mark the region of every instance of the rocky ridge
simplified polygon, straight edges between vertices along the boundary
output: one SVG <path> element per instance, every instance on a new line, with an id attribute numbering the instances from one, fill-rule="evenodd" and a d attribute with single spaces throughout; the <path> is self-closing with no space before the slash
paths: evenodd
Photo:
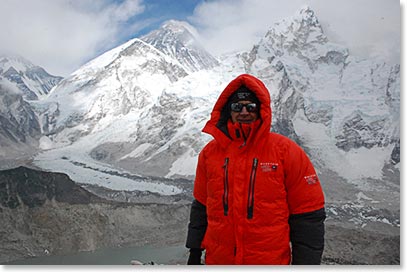
<path id="1" fill-rule="evenodd" d="M 5 81 L 14 86 L 23 92 L 23 95 L 26 100 L 36 100 L 44 98 L 51 90 L 56 85 L 62 80 L 62 77 L 50 75 L 41 67 L 37 66 L 20 56 L 13 55 L 15 56 L 7 55 L 9 56 L 0 56 L 0 81 Z"/>
<path id="2" fill-rule="evenodd" d="M 65 174 L 45 172 L 22 167 L 14 169 L 0 171 L 0 231 L 1 235 L 0 252 L 0 263 L 37 256 L 71 254 L 81 251 L 89 251 L 101 248 L 114 247 L 153 245 L 163 245 L 163 240 L 167 245 L 179 243 L 184 237 L 186 230 L 186 221 L 190 210 L 186 204 L 140 204 L 109 201 L 96 196 L 77 185 Z"/>
<path id="3" fill-rule="evenodd" d="M 51 89 L 61 81 L 62 77 L 54 76 L 49 74 L 42 68 L 33 64 L 27 60 L 20 56 L 13 55 L 5 56 L 0 54 L 0 163 L 1 161 L 0 169 L 6 169 L 21 164 L 27 163 L 37 151 L 39 143 L 38 141 L 42 134 L 40 123 L 37 115 L 29 102 L 44 98 L 49 93 Z"/>

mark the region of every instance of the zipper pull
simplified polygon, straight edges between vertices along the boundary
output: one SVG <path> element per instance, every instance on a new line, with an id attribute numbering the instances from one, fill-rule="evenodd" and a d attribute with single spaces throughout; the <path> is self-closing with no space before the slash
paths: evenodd
<path id="1" fill-rule="evenodd" d="M 258 164 L 258 159 L 256 158 L 254 158 L 253 163 L 253 169 L 256 169 Z"/>
<path id="2" fill-rule="evenodd" d="M 226 157 L 224 163 L 223 168 L 226 168 L 228 165 L 229 159 L 230 158 Z"/>

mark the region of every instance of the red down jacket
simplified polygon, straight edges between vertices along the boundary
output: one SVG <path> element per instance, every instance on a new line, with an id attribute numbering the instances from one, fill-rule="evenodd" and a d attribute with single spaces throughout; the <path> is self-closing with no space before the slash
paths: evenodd
<path id="1" fill-rule="evenodd" d="M 212 135 L 214 139 L 205 146 L 199 156 L 194 187 L 194 198 L 206 207 L 207 227 L 200 247 L 206 249 L 206 264 L 289 264 L 291 260 L 289 217 L 298 214 L 306 214 L 324 208 L 324 197 L 318 177 L 307 155 L 296 143 L 281 135 L 270 132 L 272 114 L 270 104 L 270 95 L 264 84 L 256 78 L 246 73 L 231 81 L 221 94 L 214 107 L 211 116 L 203 131 Z M 222 111 L 230 97 L 242 84 L 254 92 L 260 101 L 260 119 L 244 128 L 228 121 L 226 128 L 220 125 Z M 240 137 L 239 129 L 244 129 L 243 133 L 251 130 L 247 139 Z"/>

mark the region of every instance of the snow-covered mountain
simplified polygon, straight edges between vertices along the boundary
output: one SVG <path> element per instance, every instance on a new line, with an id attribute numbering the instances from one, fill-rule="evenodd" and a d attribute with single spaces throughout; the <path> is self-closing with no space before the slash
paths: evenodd
<path id="1" fill-rule="evenodd" d="M 39 114 L 44 135 L 41 139 L 42 154 L 36 157 L 35 164 L 43 168 L 66 172 L 74 179 L 85 179 L 80 170 L 91 171 L 87 182 L 109 187 L 114 185 L 101 174 L 117 170 L 125 175 L 136 174 L 160 177 L 182 177 L 193 178 L 198 153 L 210 137 L 200 132 L 209 117 L 213 105 L 221 91 L 231 79 L 242 73 L 251 73 L 263 80 L 271 92 L 273 104 L 273 130 L 295 139 L 309 153 L 319 172 L 329 200 L 357 199 L 384 206 L 386 201 L 396 204 L 399 199 L 400 123 L 400 65 L 387 63 L 378 59 L 359 59 L 351 55 L 345 47 L 330 42 L 312 10 L 306 7 L 293 16 L 273 26 L 260 41 L 254 41 L 252 51 L 221 56 L 216 67 L 213 57 L 203 49 L 192 51 L 195 41 L 189 26 L 173 21 L 140 39 L 133 39 L 93 60 L 59 83 L 46 100 L 31 103 Z M 192 66 L 199 63 L 203 66 Z"/>
<path id="2" fill-rule="evenodd" d="M 155 176 L 178 176 L 189 177 L 193 175 L 197 153 L 208 138 L 200 138 L 200 131 L 206 120 L 213 102 L 219 92 L 219 85 L 225 84 L 237 74 L 218 72 L 220 68 L 206 69 L 192 73 L 185 66 L 184 61 L 165 54 L 150 44 L 138 39 L 134 39 L 106 53 L 80 68 L 56 87 L 45 101 L 32 103 L 41 117 L 41 125 L 46 136 L 42 138 L 41 147 L 48 150 L 46 157 L 55 152 L 56 160 L 61 157 L 62 152 L 73 161 L 81 161 L 83 156 L 90 156 L 87 160 L 105 163 L 141 174 Z M 179 23 L 179 28 L 175 27 L 175 21 L 161 27 L 162 32 L 170 36 L 168 31 L 172 28 L 176 33 L 185 28 L 183 23 Z M 211 62 L 214 58 L 201 49 L 202 54 L 199 58 L 195 50 L 195 59 L 208 60 L 202 64 Z M 154 34 L 160 41 L 163 37 L 155 30 Z M 188 39 L 185 48 L 194 43 Z M 181 40 L 176 45 L 181 48 Z M 63 149 L 54 149 L 63 145 Z M 41 162 L 41 156 L 36 159 Z"/>
<path id="3" fill-rule="evenodd" d="M 50 75 L 42 67 L 34 65 L 29 61 L 20 56 L 0 55 L 0 81 L 4 81 L 14 86 L 23 92 L 23 97 L 27 100 L 36 100 L 44 98 L 57 83 L 62 80 L 62 77 Z"/>
<path id="4" fill-rule="evenodd" d="M 29 101 L 43 99 L 47 94 L 62 78 L 48 74 L 44 69 L 31 63 L 22 57 L 14 55 L 0 56 L 0 155 L 1 169 L 5 169 L 12 166 L 16 163 L 21 163 L 34 154 L 38 147 L 38 141 L 41 136 L 41 131 L 37 115 L 33 111 Z"/>
<path id="5" fill-rule="evenodd" d="M 346 48 L 329 42 L 312 10 L 305 7 L 291 21 L 283 21 L 272 28 L 252 51 L 244 56 L 246 70 L 250 72 L 259 75 L 271 89 L 279 90 L 274 97 L 274 129 L 299 141 L 313 153 L 314 160 L 325 168 L 329 168 L 353 181 L 371 177 L 381 179 L 384 163 L 395 166 L 399 163 L 400 133 L 400 65 L 392 65 L 377 59 L 363 60 L 350 56 Z M 359 168 L 351 170 L 357 160 Z"/>

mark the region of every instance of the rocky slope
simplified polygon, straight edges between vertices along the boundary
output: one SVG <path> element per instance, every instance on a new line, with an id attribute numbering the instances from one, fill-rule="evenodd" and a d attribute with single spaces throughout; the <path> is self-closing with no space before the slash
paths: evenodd
<path id="1" fill-rule="evenodd" d="M 64 174 L 44 172 L 23 167 L 0 172 L 0 263 L 38 256 L 71 254 L 81 251 L 89 251 L 101 248 L 109 248 L 147 245 L 152 246 L 181 245 L 185 243 L 189 211 L 189 204 L 145 204 L 113 201 L 100 198 L 77 185 Z M 400 237 L 398 232 L 363 230 L 339 224 L 329 219 L 326 224 L 326 243 L 323 258 L 323 264 L 400 264 Z M 185 258 L 174 260 L 178 264 L 186 264 L 186 255 Z M 111 190 L 105 194 L 112 194 Z M 128 201 L 132 199 L 122 199 Z"/>
<path id="2" fill-rule="evenodd" d="M 180 243 L 184 238 L 186 230 L 186 222 L 189 211 L 188 205 L 148 204 L 121 203 L 104 200 L 90 193 L 77 185 L 64 174 L 44 172 L 21 167 L 0 172 L 0 263 L 37 256 L 75 253 L 79 251 L 87 251 L 109 247 L 153 245 L 174 244 Z"/>

